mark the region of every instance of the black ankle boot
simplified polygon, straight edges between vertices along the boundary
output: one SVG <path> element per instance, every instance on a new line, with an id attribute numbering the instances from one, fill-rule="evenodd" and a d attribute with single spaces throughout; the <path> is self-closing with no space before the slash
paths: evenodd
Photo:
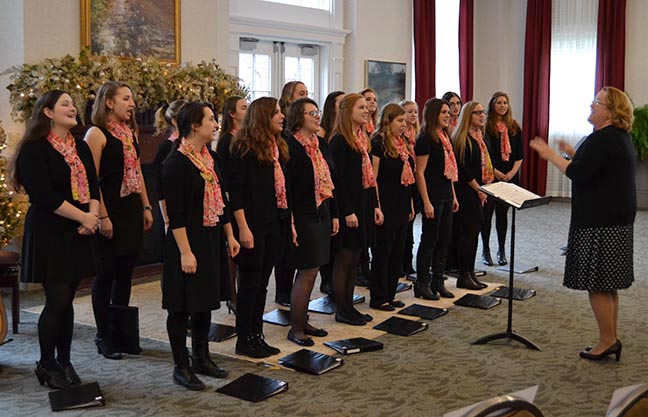
<path id="1" fill-rule="evenodd" d="M 62 370 L 57 362 L 52 366 L 45 368 L 40 362 L 36 362 L 36 367 L 34 371 L 41 386 L 47 384 L 48 387 L 55 389 L 63 389 L 68 387 L 69 385 Z"/>
<path id="2" fill-rule="evenodd" d="M 434 293 L 430 287 L 429 281 L 424 279 L 423 277 L 419 277 L 417 281 L 415 282 L 413 287 L 414 291 L 415 298 L 422 298 L 426 300 L 440 300 L 439 296 Z"/>
<path id="3" fill-rule="evenodd" d="M 490 249 L 488 247 L 484 247 L 482 253 L 482 263 L 487 266 L 493 266 L 494 264 L 492 257 L 490 253 Z"/>
<path id="4" fill-rule="evenodd" d="M 254 335 L 242 336 L 244 335 L 239 335 L 236 343 L 235 352 L 237 354 L 246 356 L 254 358 L 265 358 L 271 356 L 269 352 L 262 348 L 262 346 L 258 344 Z"/>
<path id="5" fill-rule="evenodd" d="M 261 333 L 254 335 L 256 342 L 262 349 L 266 351 L 271 355 L 275 355 L 281 352 L 281 350 L 268 344 L 265 340 L 265 336 Z"/>
<path id="6" fill-rule="evenodd" d="M 63 364 L 59 362 L 60 367 L 62 371 L 66 381 L 69 386 L 77 386 L 81 384 L 81 380 L 74 368 L 70 362 Z"/>
<path id="7" fill-rule="evenodd" d="M 208 348 L 208 341 L 202 341 L 192 340 L 192 368 L 195 373 L 216 378 L 223 378 L 227 377 L 228 373 L 225 369 L 221 368 L 211 360 Z"/>
<path id="8" fill-rule="evenodd" d="M 194 372 L 190 367 L 186 368 L 181 368 L 177 366 L 173 369 L 173 381 L 177 384 L 185 387 L 190 390 L 197 391 L 205 389 L 205 384 L 198 378 Z"/>
<path id="9" fill-rule="evenodd" d="M 504 250 L 498 250 L 497 257 L 499 266 L 500 265 L 507 265 L 508 263 Z"/>
<path id="10" fill-rule="evenodd" d="M 474 270 L 473 270 L 469 272 L 471 279 L 475 284 L 476 284 L 483 289 L 487 287 L 488 285 L 482 282 L 477 279 L 476 274 Z"/>
<path id="11" fill-rule="evenodd" d="M 454 298 L 454 294 L 449 291 L 445 286 L 444 284 L 444 280 L 443 276 L 433 276 L 432 281 L 432 285 L 436 286 L 432 289 L 435 289 L 438 293 L 440 297 L 447 298 Z"/>
<path id="12" fill-rule="evenodd" d="M 471 290 L 481 290 L 482 288 L 480 285 L 473 281 L 469 272 L 460 272 L 456 284 L 457 288 L 461 288 Z"/>
<path id="13" fill-rule="evenodd" d="M 113 344 L 109 342 L 105 339 L 98 337 L 94 340 L 97 348 L 98 354 L 102 354 L 105 358 L 115 360 L 121 360 L 123 357 L 121 353 L 116 350 Z"/>

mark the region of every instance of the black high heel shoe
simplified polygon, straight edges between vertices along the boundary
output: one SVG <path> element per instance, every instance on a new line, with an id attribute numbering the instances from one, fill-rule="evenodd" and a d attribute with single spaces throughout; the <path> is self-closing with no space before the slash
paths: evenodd
<path id="1" fill-rule="evenodd" d="M 81 384 L 81 380 L 71 363 L 63 364 L 59 363 L 66 381 L 68 385 L 72 387 L 77 386 Z"/>
<path id="2" fill-rule="evenodd" d="M 123 357 L 120 352 L 115 351 L 114 347 L 105 341 L 105 339 L 98 338 L 94 340 L 97 347 L 97 352 L 105 357 L 105 358 L 113 360 L 121 360 Z"/>
<path id="3" fill-rule="evenodd" d="M 507 265 L 508 263 L 505 252 L 503 250 L 499 250 L 501 251 L 498 251 L 497 256 L 498 264 L 501 266 Z"/>
<path id="4" fill-rule="evenodd" d="M 36 362 L 36 367 L 34 371 L 36 375 L 41 386 L 47 384 L 48 387 L 55 389 L 63 389 L 69 386 L 69 384 L 64 375 L 63 372 L 59 366 L 55 368 L 51 369 L 47 369 L 42 366 L 40 362 Z"/>
<path id="5" fill-rule="evenodd" d="M 591 353 L 591 350 L 584 350 L 579 353 L 580 357 L 585 359 L 592 360 L 601 360 L 605 358 L 610 355 L 616 355 L 616 362 L 620 361 L 622 345 L 619 339 L 614 344 L 600 354 L 595 354 Z"/>
<path id="6" fill-rule="evenodd" d="M 487 266 L 492 266 L 495 264 L 494 263 L 489 250 L 486 250 L 482 252 L 482 263 Z"/>

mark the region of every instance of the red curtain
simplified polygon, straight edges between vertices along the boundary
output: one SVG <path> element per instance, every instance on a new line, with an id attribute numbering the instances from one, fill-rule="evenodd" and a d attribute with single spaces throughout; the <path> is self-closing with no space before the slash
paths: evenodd
<path id="1" fill-rule="evenodd" d="M 521 182 L 522 186 L 539 195 L 544 195 L 546 191 L 547 163 L 528 147 L 529 140 L 537 136 L 548 140 L 549 125 L 550 69 L 552 14 L 552 0 L 528 0 L 527 5 L 524 72 L 523 127 L 523 132 L 525 136 L 524 147 L 525 160 L 522 166 Z"/>
<path id="2" fill-rule="evenodd" d="M 419 107 L 421 114 L 425 103 L 428 99 L 435 96 L 435 80 L 436 76 L 435 71 L 436 50 L 435 29 L 435 0 L 413 0 L 414 39 L 415 71 L 415 100 Z"/>
<path id="3" fill-rule="evenodd" d="M 473 28 L 474 0 L 460 0 L 459 25 L 459 64 L 460 86 L 460 94 L 464 102 L 469 101 L 473 99 L 473 87 L 474 83 L 473 72 Z"/>
<path id="4" fill-rule="evenodd" d="M 626 0 L 599 0 L 598 13 L 597 38 L 597 53 L 596 70 L 595 93 L 605 86 L 612 86 L 624 91 L 625 54 L 625 30 Z"/>

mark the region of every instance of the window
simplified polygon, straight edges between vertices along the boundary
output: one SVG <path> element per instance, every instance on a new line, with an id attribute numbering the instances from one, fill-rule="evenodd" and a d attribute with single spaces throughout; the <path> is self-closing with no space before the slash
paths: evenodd
<path id="1" fill-rule="evenodd" d="M 452 91 L 457 92 L 461 97 L 459 74 L 459 50 L 458 46 L 459 14 L 459 0 L 442 0 L 435 3 L 436 51 L 436 63 L 435 67 L 436 77 L 436 88 L 437 96 L 441 96 L 448 91 Z"/>
<path id="2" fill-rule="evenodd" d="M 566 140 L 574 147 L 582 137 L 592 133 L 592 126 L 587 121 L 590 110 L 590 104 L 594 96 L 596 60 L 596 51 L 598 0 L 552 0 L 552 38 L 551 61 L 549 145 L 557 149 L 559 140 Z M 559 172 L 553 165 L 549 164 L 547 176 L 547 195 L 560 196 L 571 196 L 571 181 Z"/>
<path id="3" fill-rule="evenodd" d="M 323 10 L 330 11 L 331 7 L 330 0 L 263 0 L 265 1 L 303 7 L 319 9 Z"/>
<path id="4" fill-rule="evenodd" d="M 260 97 L 272 95 L 272 89 L 271 78 L 272 74 L 271 61 L 271 56 L 264 54 L 247 53 L 241 52 L 239 55 L 239 76 L 244 84 L 249 88 L 252 100 Z"/>

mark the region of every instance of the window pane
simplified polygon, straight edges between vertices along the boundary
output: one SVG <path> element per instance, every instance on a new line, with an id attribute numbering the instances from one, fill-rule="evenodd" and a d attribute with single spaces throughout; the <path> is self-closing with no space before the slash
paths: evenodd
<path id="1" fill-rule="evenodd" d="M 285 82 L 296 81 L 301 81 L 299 71 L 299 59 L 295 57 L 286 57 L 284 61 L 284 66 Z"/>
<path id="2" fill-rule="evenodd" d="M 254 86 L 253 90 L 257 91 L 264 93 L 258 97 L 270 94 L 264 94 L 271 90 L 271 57 L 267 55 L 263 55 L 255 54 L 254 79 Z"/>
<path id="3" fill-rule="evenodd" d="M 439 96 L 448 91 L 452 91 L 457 92 L 461 97 L 459 75 L 459 60 L 458 37 L 459 13 L 459 0 L 445 0 L 436 2 L 435 16 L 436 28 L 436 91 Z"/>
<path id="4" fill-rule="evenodd" d="M 241 79 L 243 84 L 250 88 L 252 87 L 253 75 L 253 55 L 249 53 L 239 53 L 239 73 L 238 75 Z"/>

